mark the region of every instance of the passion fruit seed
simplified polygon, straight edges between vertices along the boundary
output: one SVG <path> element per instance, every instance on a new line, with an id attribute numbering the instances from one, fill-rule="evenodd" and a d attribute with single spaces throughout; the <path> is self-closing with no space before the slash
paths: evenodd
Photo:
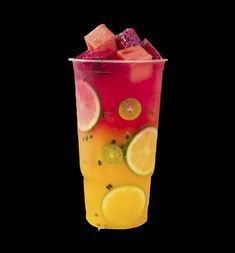
<path id="1" fill-rule="evenodd" d="M 100 160 L 98 160 L 98 165 L 101 166 L 102 165 L 102 161 Z"/>
<path id="2" fill-rule="evenodd" d="M 109 190 L 111 190 L 113 187 L 113 185 L 111 184 L 109 184 L 105 187 Z"/>
<path id="3" fill-rule="evenodd" d="M 124 158 L 126 155 L 127 146 L 123 144 L 121 145 L 120 146 L 120 147 L 122 151 Z"/>

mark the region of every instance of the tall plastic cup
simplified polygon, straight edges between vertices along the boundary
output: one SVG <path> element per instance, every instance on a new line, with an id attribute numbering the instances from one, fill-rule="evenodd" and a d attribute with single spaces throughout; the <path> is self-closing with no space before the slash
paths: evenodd
<path id="1" fill-rule="evenodd" d="M 84 189 L 86 213 L 86 218 L 89 223 L 99 229 L 125 229 L 137 227 L 145 223 L 147 219 L 150 191 L 151 177 L 155 168 L 155 160 L 157 141 L 161 91 L 163 70 L 166 60 L 132 61 L 110 60 L 91 60 L 71 59 L 75 76 L 77 119 L 79 146 L 80 167 L 84 180 Z"/>

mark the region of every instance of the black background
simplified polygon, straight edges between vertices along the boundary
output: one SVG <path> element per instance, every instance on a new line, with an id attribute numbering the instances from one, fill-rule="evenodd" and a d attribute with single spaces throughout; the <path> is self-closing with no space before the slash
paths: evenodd
<path id="1" fill-rule="evenodd" d="M 203 22 L 207 13 L 205 9 L 195 5 L 191 6 L 176 4 L 160 5 L 158 2 L 154 8 L 149 2 L 144 6 L 137 6 L 134 10 L 118 3 L 108 8 L 100 4 L 99 8 L 88 6 L 73 6 L 63 5 L 34 7 L 30 10 L 17 28 L 17 34 L 21 39 L 18 46 L 22 48 L 22 54 L 26 59 L 26 50 L 29 55 L 24 67 L 25 81 L 28 85 L 22 86 L 25 97 L 21 102 L 22 106 L 19 122 L 26 118 L 27 125 L 18 129 L 23 132 L 21 142 L 25 143 L 27 155 L 23 165 L 30 170 L 25 175 L 25 191 L 26 201 L 22 208 L 29 233 L 40 244 L 46 241 L 59 245 L 65 242 L 76 245 L 78 241 L 98 242 L 101 244 L 107 241 L 124 242 L 151 242 L 158 243 L 169 242 L 184 245 L 185 241 L 197 244 L 206 239 L 207 223 L 201 223 L 207 216 L 202 190 L 205 178 L 201 176 L 205 174 L 207 138 L 201 144 L 201 136 L 207 132 L 206 120 L 208 116 L 204 103 L 207 87 L 203 86 L 207 80 L 201 59 L 203 53 L 202 45 L 207 46 L 206 36 L 207 28 L 212 28 L 211 23 Z M 156 47 L 164 58 L 169 60 L 165 66 L 163 81 L 156 170 L 152 178 L 151 195 L 148 222 L 139 228 L 121 231 L 98 230 L 87 223 L 85 217 L 82 176 L 79 169 L 79 165 L 73 73 L 72 65 L 67 58 L 74 57 L 86 49 L 83 36 L 103 22 L 116 34 L 128 27 L 134 27 L 141 38 L 148 38 Z M 198 89 L 199 82 L 203 92 Z"/>

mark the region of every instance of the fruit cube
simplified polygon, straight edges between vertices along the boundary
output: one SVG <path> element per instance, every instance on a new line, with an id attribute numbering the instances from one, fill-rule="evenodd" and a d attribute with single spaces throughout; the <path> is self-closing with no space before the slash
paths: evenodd
<path id="1" fill-rule="evenodd" d="M 133 63 L 130 70 L 130 79 L 133 83 L 137 83 L 145 80 L 151 77 L 152 73 L 152 64 L 150 63 Z"/>
<path id="2" fill-rule="evenodd" d="M 144 63 L 135 63 L 131 64 L 130 69 L 130 80 L 135 83 L 140 82 L 147 79 L 151 76 L 152 72 L 152 64 L 150 63 L 146 63 L 142 62 Z M 141 46 L 137 45 L 138 46 L 131 47 L 117 51 L 117 56 L 119 59 L 126 60 L 151 60 L 152 56 L 145 51 Z"/>
<path id="3" fill-rule="evenodd" d="M 92 60 L 97 60 L 97 62 L 76 62 L 75 64 L 77 69 L 79 69 L 82 71 L 77 71 L 77 75 L 82 79 L 86 79 L 87 81 L 92 82 L 96 72 L 108 72 L 107 67 L 108 69 L 109 65 L 102 62 L 102 60 L 111 60 L 116 59 L 116 52 L 109 50 L 97 52 L 92 52 L 88 50 L 81 54 L 76 57 L 77 59 Z"/>
<path id="4" fill-rule="evenodd" d="M 122 60 L 151 60 L 152 58 L 152 57 L 148 52 L 144 50 L 141 46 L 137 45 L 137 46 L 130 47 L 120 50 L 117 51 L 117 57 Z"/>
<path id="5" fill-rule="evenodd" d="M 92 31 L 84 37 L 86 43 L 89 50 L 94 51 L 92 52 L 103 51 L 107 50 L 116 51 L 117 50 L 116 43 L 116 39 L 115 34 L 110 31 L 104 24 L 102 24 L 98 26 Z"/>
<path id="6" fill-rule="evenodd" d="M 115 57 L 116 53 L 115 53 L 111 50 L 109 49 L 105 51 L 93 52 L 89 50 L 88 50 L 76 57 L 78 59 L 96 60 L 109 60 L 117 58 Z"/>
<path id="7" fill-rule="evenodd" d="M 121 49 L 137 45 L 141 45 L 141 41 L 137 33 L 136 32 L 133 28 L 128 28 L 116 36 L 117 45 L 118 49 Z"/>
<path id="8" fill-rule="evenodd" d="M 160 54 L 152 44 L 145 38 L 141 43 L 142 47 L 151 55 L 153 56 L 153 59 L 162 59 L 161 55 Z"/>

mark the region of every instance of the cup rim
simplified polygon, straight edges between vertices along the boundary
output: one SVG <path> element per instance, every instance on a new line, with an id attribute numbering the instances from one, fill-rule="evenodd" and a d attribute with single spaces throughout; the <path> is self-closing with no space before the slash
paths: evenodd
<path id="1" fill-rule="evenodd" d="M 73 58 L 69 58 L 68 61 L 76 62 L 87 63 L 93 63 L 91 62 L 97 63 L 101 63 L 99 62 L 106 63 L 164 63 L 169 60 L 164 58 L 163 59 L 159 59 L 145 60 L 95 60 L 81 59 Z"/>

